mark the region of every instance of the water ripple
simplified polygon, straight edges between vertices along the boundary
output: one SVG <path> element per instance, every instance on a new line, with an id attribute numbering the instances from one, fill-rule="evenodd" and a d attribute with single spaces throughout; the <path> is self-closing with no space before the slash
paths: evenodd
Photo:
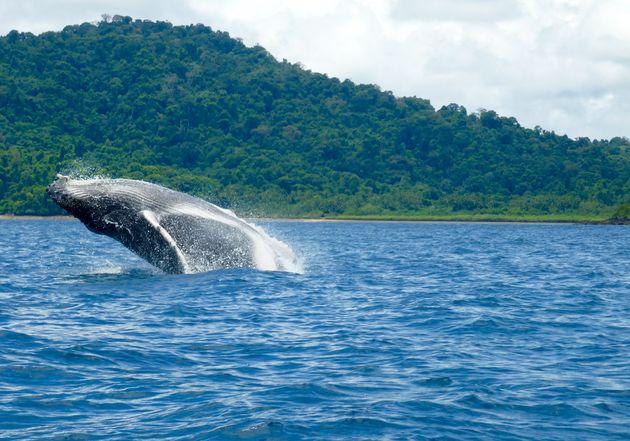
<path id="1" fill-rule="evenodd" d="M 305 274 L 228 270 L 188 275 L 163 275 L 112 240 L 88 233 L 78 222 L 0 220 L 0 440 L 92 440 L 182 440 L 230 439 L 253 440 L 442 439 L 630 439 L 630 252 L 630 229 L 621 227 L 557 225 L 269 222 L 265 228 L 297 249 L 305 262 Z"/>

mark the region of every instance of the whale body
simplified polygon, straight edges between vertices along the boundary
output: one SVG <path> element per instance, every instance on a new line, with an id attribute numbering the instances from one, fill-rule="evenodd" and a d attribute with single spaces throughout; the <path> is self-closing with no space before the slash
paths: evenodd
<path id="1" fill-rule="evenodd" d="M 46 191 L 58 205 L 80 220 L 90 231 L 111 237 L 153 265 L 168 273 L 191 273 L 223 268 L 252 268 L 281 271 L 299 271 L 299 264 L 293 251 L 284 243 L 267 235 L 262 229 L 239 218 L 232 212 L 198 198 L 154 184 L 142 181 L 126 179 L 72 179 L 68 176 L 58 175 Z"/>

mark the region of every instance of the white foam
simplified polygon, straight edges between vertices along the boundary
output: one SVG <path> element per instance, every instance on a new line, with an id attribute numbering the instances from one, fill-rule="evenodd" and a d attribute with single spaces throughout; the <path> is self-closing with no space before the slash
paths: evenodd
<path id="1" fill-rule="evenodd" d="M 266 262 L 274 262 L 275 268 L 270 269 L 297 273 L 303 273 L 304 269 L 302 264 L 293 251 L 287 244 L 267 234 L 263 228 L 255 224 L 244 221 L 246 223 L 252 228 L 257 231 L 265 246 L 269 250 L 259 257 Z"/>
<path id="2" fill-rule="evenodd" d="M 121 266 L 113 263 L 108 260 L 103 264 L 98 266 L 94 266 L 90 268 L 90 273 L 94 275 L 115 275 L 124 273 L 126 270 Z"/>

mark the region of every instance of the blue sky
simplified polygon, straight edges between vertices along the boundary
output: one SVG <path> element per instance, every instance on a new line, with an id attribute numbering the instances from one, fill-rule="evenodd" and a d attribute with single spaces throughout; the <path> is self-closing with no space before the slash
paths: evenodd
<path id="1" fill-rule="evenodd" d="M 265 47 L 277 58 L 301 63 L 308 69 L 344 79 L 375 84 L 398 95 L 414 95 L 431 100 L 435 107 L 454 102 L 474 111 L 480 108 L 492 109 L 506 116 L 514 116 L 526 127 L 540 126 L 573 137 L 608 138 L 630 134 L 630 0 L 312 0 L 293 1 L 211 0 L 22 0 L 0 3 L 0 33 L 5 34 L 13 29 L 38 33 L 49 30 L 61 30 L 65 25 L 99 20 L 102 13 L 126 15 L 139 18 L 167 20 L 175 24 L 203 23 L 241 38 L 249 45 L 257 43 Z"/>

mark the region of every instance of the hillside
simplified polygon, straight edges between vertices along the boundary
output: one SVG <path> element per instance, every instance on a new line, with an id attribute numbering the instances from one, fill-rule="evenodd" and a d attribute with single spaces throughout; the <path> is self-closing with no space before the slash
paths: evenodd
<path id="1" fill-rule="evenodd" d="M 245 213 L 300 216 L 440 214 L 463 213 L 498 215 L 606 215 L 621 203 L 630 203 L 630 142 L 626 138 L 592 141 L 584 137 L 576 140 L 543 130 L 521 127 L 515 118 L 501 117 L 493 111 L 470 113 L 455 103 L 435 110 L 427 100 L 413 97 L 397 97 L 372 85 L 360 85 L 308 71 L 295 64 L 276 60 L 263 47 L 248 47 L 226 34 L 201 25 L 181 26 L 115 16 L 113 21 L 69 26 L 62 31 L 35 35 L 13 31 L 0 39 L 0 213 L 56 214 L 61 211 L 45 197 L 44 188 L 58 171 L 67 171 L 87 165 L 108 176 L 144 179 L 198 195 Z"/>

